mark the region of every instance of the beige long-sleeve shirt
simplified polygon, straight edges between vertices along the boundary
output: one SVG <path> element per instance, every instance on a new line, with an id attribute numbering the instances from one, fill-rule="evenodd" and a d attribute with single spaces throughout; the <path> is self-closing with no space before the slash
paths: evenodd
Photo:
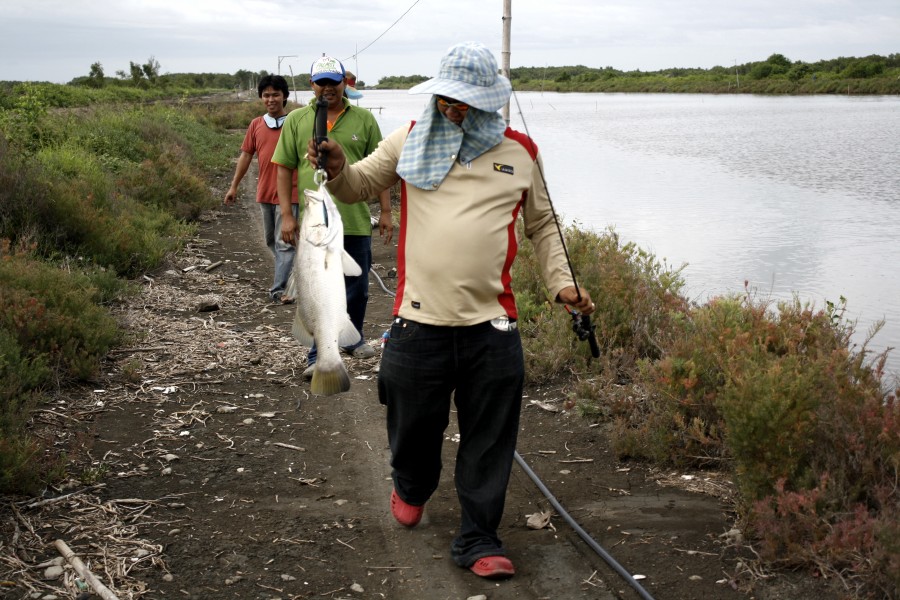
<path id="1" fill-rule="evenodd" d="M 565 287 L 573 284 L 547 193 L 538 168 L 540 158 L 536 146 L 523 134 L 508 128 L 502 142 L 470 163 L 455 163 L 444 180 L 435 190 L 423 190 L 401 182 L 401 212 L 398 251 L 398 287 L 393 311 L 395 316 L 423 323 L 445 326 L 465 326 L 481 323 L 502 315 L 518 318 L 511 284 L 511 269 L 518 247 L 515 219 L 522 213 L 525 234 L 533 243 L 545 282 L 552 297 Z M 402 127 L 387 137 L 373 153 L 361 161 L 344 167 L 338 177 L 328 183 L 329 190 L 341 201 L 354 202 L 371 197 L 399 180 L 395 168 L 410 128 Z"/>

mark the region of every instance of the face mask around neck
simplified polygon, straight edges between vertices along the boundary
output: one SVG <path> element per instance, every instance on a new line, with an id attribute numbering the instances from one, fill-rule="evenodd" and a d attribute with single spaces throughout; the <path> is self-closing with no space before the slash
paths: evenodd
<path id="1" fill-rule="evenodd" d="M 271 129 L 280 129 L 287 115 L 282 116 L 278 117 L 273 117 L 268 114 L 264 114 L 264 119 L 267 126 Z"/>

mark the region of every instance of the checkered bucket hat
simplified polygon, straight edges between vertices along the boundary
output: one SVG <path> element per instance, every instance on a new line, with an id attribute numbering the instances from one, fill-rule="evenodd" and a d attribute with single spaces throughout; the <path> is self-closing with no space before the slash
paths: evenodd
<path id="1" fill-rule="evenodd" d="M 410 94 L 432 94 L 444 96 L 463 102 L 482 111 L 495 112 L 507 103 L 511 94 L 511 84 L 507 78 L 499 74 L 496 60 L 490 50 L 482 44 L 471 42 L 464 42 L 451 47 L 442 59 L 438 76 L 409 89 Z"/>

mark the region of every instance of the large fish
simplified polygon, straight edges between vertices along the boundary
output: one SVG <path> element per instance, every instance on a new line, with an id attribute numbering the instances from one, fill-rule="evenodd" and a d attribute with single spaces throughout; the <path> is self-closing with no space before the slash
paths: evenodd
<path id="1" fill-rule="evenodd" d="M 350 378 L 340 355 L 340 348 L 354 345 L 362 338 L 347 314 L 344 276 L 359 276 L 362 272 L 360 267 L 343 248 L 343 224 L 333 200 L 323 184 L 317 190 L 304 190 L 305 201 L 294 263 L 293 282 L 297 304 L 292 333 L 301 344 L 310 347 L 315 339 L 317 350 L 317 358 L 311 382 L 311 392 L 316 395 L 330 395 L 346 391 L 350 388 Z"/>

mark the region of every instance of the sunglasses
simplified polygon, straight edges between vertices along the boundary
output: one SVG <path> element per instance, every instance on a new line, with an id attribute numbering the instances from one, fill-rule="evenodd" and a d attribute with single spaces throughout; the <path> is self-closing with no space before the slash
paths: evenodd
<path id="1" fill-rule="evenodd" d="M 469 105 L 463 102 L 459 102 L 451 99 L 448 99 L 442 96 L 437 96 L 437 103 L 440 108 L 446 109 L 453 108 L 459 112 L 464 112 L 469 109 Z"/>
<path id="2" fill-rule="evenodd" d="M 320 87 L 324 87 L 329 86 L 335 87 L 341 84 L 344 80 L 331 79 L 327 78 L 323 78 L 313 82 L 313 83 Z"/>

